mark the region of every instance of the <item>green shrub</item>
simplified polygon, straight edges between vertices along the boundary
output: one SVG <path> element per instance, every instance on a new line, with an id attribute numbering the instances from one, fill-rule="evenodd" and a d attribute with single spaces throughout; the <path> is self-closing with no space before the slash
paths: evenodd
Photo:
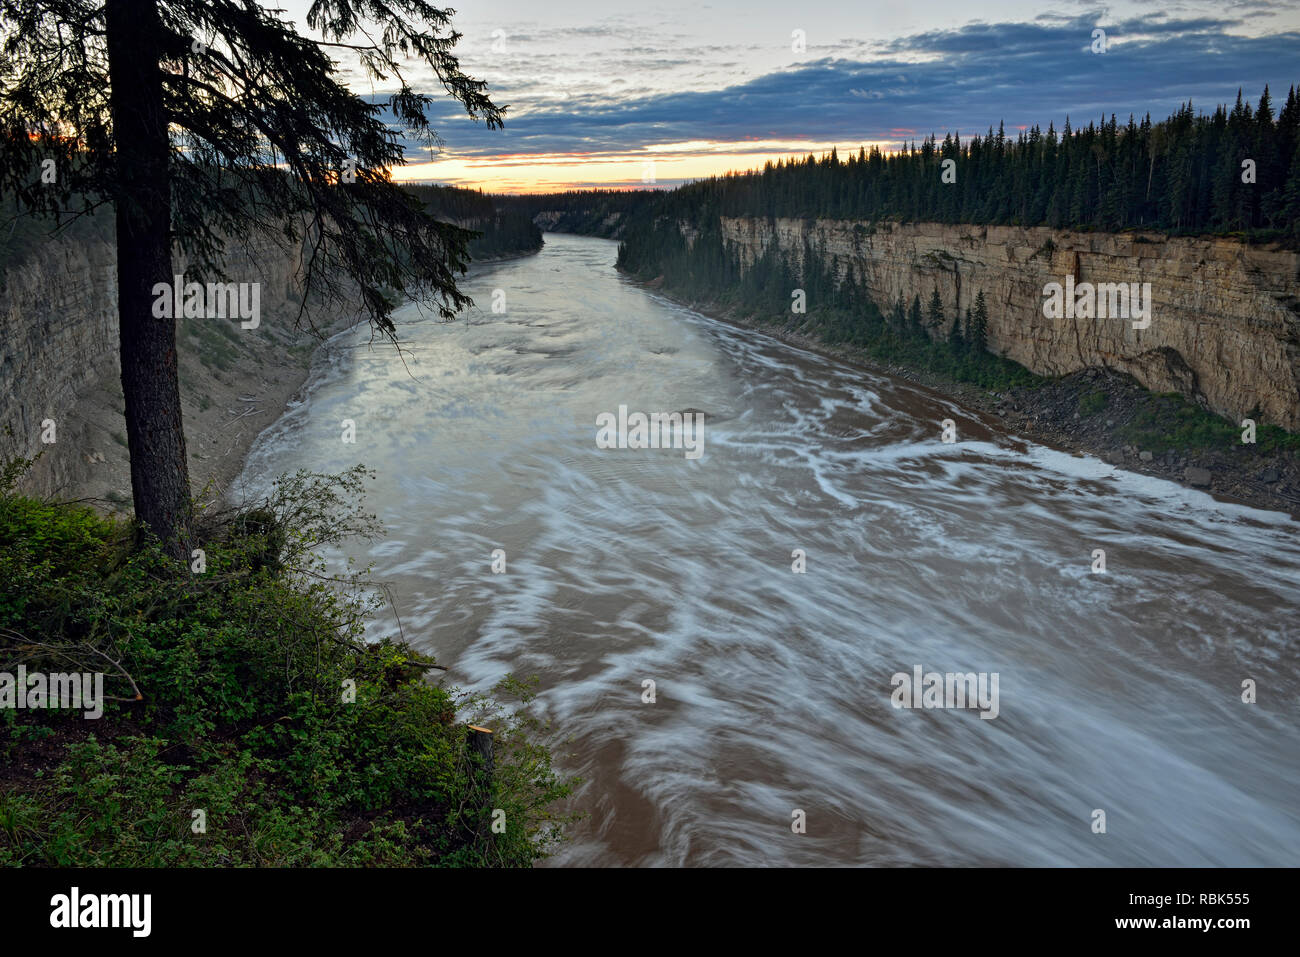
<path id="1" fill-rule="evenodd" d="M 1086 417 L 1094 415 L 1104 410 L 1109 402 L 1109 394 L 1103 390 L 1094 390 L 1080 397 L 1078 407 L 1079 414 Z"/>
<path id="2" fill-rule="evenodd" d="M 97 722 L 54 709 L 0 712 L 0 751 L 10 764 L 40 767 L 37 777 L 0 776 L 0 863 L 63 866 L 403 866 L 426 865 L 527 866 L 548 851 L 569 819 L 550 812 L 575 784 L 555 775 L 540 726 L 521 708 L 508 712 L 491 696 L 470 696 L 429 683 L 429 664 L 401 642 L 364 643 L 361 633 L 375 606 L 362 571 L 323 577 L 319 549 L 376 532 L 374 518 L 357 510 L 365 472 L 356 469 L 337 478 L 303 473 L 282 480 L 260 507 L 202 518 L 197 527 L 208 567 L 199 575 L 167 558 L 156 543 L 135 544 L 132 528 L 79 507 L 44 504 L 7 491 L 0 499 L 0 670 L 104 671 L 105 712 Z M 466 720 L 493 721 L 496 771 L 488 785 L 466 747 Z M 506 680 L 499 694 L 528 700 L 528 685 Z M 491 832 L 491 810 L 504 810 L 505 833 Z"/>

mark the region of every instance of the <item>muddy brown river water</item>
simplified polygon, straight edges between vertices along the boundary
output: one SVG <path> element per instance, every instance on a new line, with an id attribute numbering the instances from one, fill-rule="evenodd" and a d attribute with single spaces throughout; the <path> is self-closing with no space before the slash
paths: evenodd
<path id="1" fill-rule="evenodd" d="M 1217 502 L 1206 494 L 1022 441 L 937 394 L 707 319 L 624 280 L 614 270 L 615 243 L 552 233 L 539 256 L 474 269 L 465 286 L 478 303 L 468 322 L 443 324 L 405 309 L 398 317 L 408 368 L 357 328 L 324 347 L 304 398 L 258 440 L 240 483 L 249 495 L 298 466 L 336 472 L 362 461 L 378 471 L 366 504 L 386 522 L 388 537 L 355 553 L 391 586 L 407 637 L 451 668 L 449 682 L 485 690 L 506 672 L 540 676 L 537 710 L 554 724 L 558 767 L 586 779 L 572 804 L 588 813 L 548 865 L 1293 865 L 1300 857 L 1300 525 L 1286 516 Z M 621 406 L 641 412 L 704 411 L 703 454 L 691 460 L 680 448 L 598 448 L 596 418 Z M 929 672 L 998 675 L 996 718 L 973 707 L 896 707 L 896 674 L 909 676 Z M 340 442 L 340 420 L 356 421 L 356 444 Z M 506 573 L 492 573 L 492 550 L 505 550 Z M 392 615 L 375 620 L 374 635 L 394 633 Z M 942 420 L 953 420 L 957 442 L 941 441 Z M 1105 550 L 1105 573 L 1093 572 L 1095 549 Z M 494 290 L 503 291 L 505 312 L 491 312 Z M 1256 702 L 1242 701 L 1244 681 L 1254 682 Z"/>

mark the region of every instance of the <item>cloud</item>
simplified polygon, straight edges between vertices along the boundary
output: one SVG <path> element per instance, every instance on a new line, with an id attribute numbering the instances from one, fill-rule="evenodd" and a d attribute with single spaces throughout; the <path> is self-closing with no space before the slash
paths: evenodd
<path id="1" fill-rule="evenodd" d="M 1004 120 L 1009 129 L 1052 121 L 1059 127 L 1067 114 L 1078 125 L 1110 114 L 1164 117 L 1190 98 L 1201 109 L 1234 99 L 1238 88 L 1254 99 L 1268 82 L 1278 103 L 1290 83 L 1300 81 L 1300 33 L 1253 36 L 1230 33 L 1245 21 L 1228 16 L 1173 19 L 1158 13 L 1107 23 L 1101 11 L 1014 23 L 975 23 L 957 29 L 929 31 L 873 44 L 870 59 L 827 57 L 767 73 L 722 89 L 647 93 L 607 83 L 605 92 L 559 90 L 541 80 L 513 87 L 503 99 L 513 105 L 504 131 L 488 131 L 470 121 L 449 100 L 434 124 L 454 154 L 467 157 L 518 154 L 625 152 L 656 144 L 756 139 L 837 142 L 897 141 L 899 128 L 942 135 L 947 131 L 980 132 Z M 1110 42 L 1106 54 L 1091 53 L 1092 31 L 1100 22 Z M 677 58 L 642 47 L 641 54 L 667 67 L 683 62 Z M 1222 8 L 1240 15 L 1268 5 L 1261 0 Z"/>

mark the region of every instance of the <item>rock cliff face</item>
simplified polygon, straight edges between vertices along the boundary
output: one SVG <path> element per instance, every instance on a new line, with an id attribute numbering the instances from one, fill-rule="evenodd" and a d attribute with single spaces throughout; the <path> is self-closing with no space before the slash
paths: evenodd
<path id="1" fill-rule="evenodd" d="M 111 244 L 53 238 L 4 274 L 4 291 L 0 299 L 0 436 L 6 456 L 16 454 L 29 457 L 46 450 L 31 478 L 36 490 L 44 492 L 69 483 L 77 466 L 73 458 L 52 453 L 60 441 L 85 447 L 82 424 L 70 415 L 75 398 L 117 367 L 115 252 Z M 54 444 L 41 444 L 42 422 L 48 420 L 55 422 Z"/>
<path id="2" fill-rule="evenodd" d="M 748 265 L 774 241 L 785 254 L 801 259 L 806 240 L 820 256 L 830 258 L 842 278 L 850 268 L 884 310 L 901 295 L 909 302 L 918 293 L 924 305 L 935 288 L 939 291 L 947 318 L 963 313 L 982 289 L 989 311 L 988 347 L 1040 374 L 1058 375 L 1097 365 L 1128 373 L 1153 392 L 1178 391 L 1235 422 L 1257 410 L 1260 421 L 1300 430 L 1300 254 L 1251 246 L 1229 239 L 1167 238 L 1159 235 L 1076 233 L 1051 229 L 931 224 L 877 224 L 819 220 L 722 218 L 723 237 Z M 1043 308 L 1047 283 L 1065 284 L 1070 275 L 1075 283 L 1151 283 L 1150 326 L 1141 329 L 1122 318 L 1046 318 Z"/>
<path id="3" fill-rule="evenodd" d="M 0 278 L 0 458 L 41 456 L 19 485 L 24 492 L 61 498 L 89 497 L 122 504 L 131 498 L 120 380 L 114 244 L 80 237 L 45 239 Z M 234 247 L 223 270 L 230 281 L 260 283 L 260 327 L 242 330 L 239 319 L 181 319 L 177 331 L 182 400 L 191 475 L 196 493 L 211 479 L 219 492 L 237 471 L 252 438 L 275 419 L 306 376 L 317 339 L 293 328 L 301 295 L 299 258 L 269 243 L 249 250 Z M 349 320 L 336 311 L 316 311 L 315 322 L 329 332 Z M 45 421 L 53 421 L 55 442 L 42 442 Z"/>
<path id="4" fill-rule="evenodd" d="M 567 210 L 543 210 L 533 215 L 533 222 L 544 231 L 594 236 L 605 238 L 621 238 L 626 225 L 625 215 L 619 211 L 610 211 L 599 208 L 579 208 Z"/>

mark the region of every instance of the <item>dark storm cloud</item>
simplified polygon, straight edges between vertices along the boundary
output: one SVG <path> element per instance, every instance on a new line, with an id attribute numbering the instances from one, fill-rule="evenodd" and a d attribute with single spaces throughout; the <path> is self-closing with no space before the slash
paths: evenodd
<path id="1" fill-rule="evenodd" d="M 1090 121 L 1109 114 L 1162 117 L 1189 99 L 1202 109 L 1233 99 L 1239 86 L 1254 100 L 1268 82 L 1279 101 L 1290 83 L 1300 81 L 1300 33 L 1248 38 L 1227 33 L 1238 21 L 1216 18 L 1173 20 L 1158 14 L 1104 26 L 1111 44 L 1105 55 L 1089 52 L 1096 18 L 1085 15 L 1066 20 L 970 25 L 960 29 L 928 32 L 877 44 L 870 62 L 828 58 L 768 74 L 726 89 L 637 96 L 633 89 L 614 96 L 576 95 L 562 102 L 530 99 L 526 90 L 513 90 L 505 98 L 515 107 L 504 131 L 489 132 L 448 108 L 437 127 L 459 155 L 577 152 L 622 152 L 648 145 L 696 140 L 801 140 L 851 142 L 898 139 L 895 130 L 980 132 L 1004 120 L 1010 131 L 1021 125 Z"/>

